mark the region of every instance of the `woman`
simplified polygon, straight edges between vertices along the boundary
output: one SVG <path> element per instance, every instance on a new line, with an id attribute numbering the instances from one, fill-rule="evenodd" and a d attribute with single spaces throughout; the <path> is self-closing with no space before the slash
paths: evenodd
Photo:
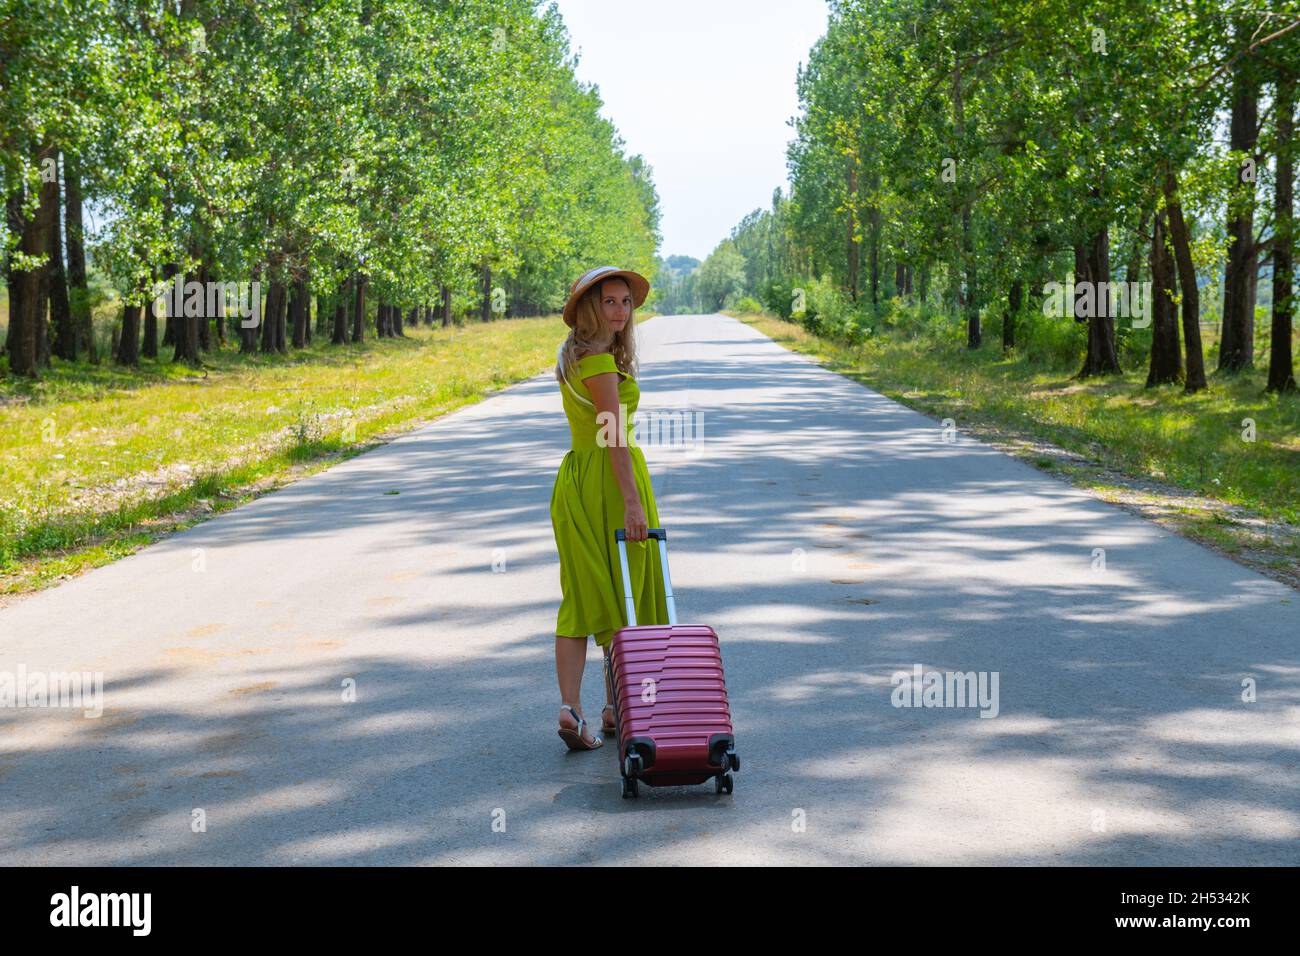
<path id="1" fill-rule="evenodd" d="M 633 309 L 643 303 L 650 289 L 647 279 L 634 272 L 605 265 L 588 271 L 574 283 L 562 316 L 572 331 L 558 350 L 556 373 L 571 434 L 571 446 L 558 469 L 551 500 L 551 519 L 560 562 L 562 598 L 556 625 L 556 665 L 562 701 L 559 734 L 571 750 L 594 750 L 603 744 L 602 736 L 590 734 L 582 711 L 580 689 L 590 634 L 607 655 L 614 631 L 627 623 L 621 566 L 614 530 L 626 528 L 628 560 L 637 624 L 667 622 L 667 606 L 662 571 L 648 541 L 647 528 L 660 526 L 650 478 L 641 448 L 634 443 L 633 416 L 639 404 Z M 609 735 L 615 728 L 608 686 L 601 730 Z"/>

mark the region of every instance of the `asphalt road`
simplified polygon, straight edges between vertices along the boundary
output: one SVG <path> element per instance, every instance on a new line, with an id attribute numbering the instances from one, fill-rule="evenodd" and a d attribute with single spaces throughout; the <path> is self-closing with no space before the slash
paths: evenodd
<path id="1" fill-rule="evenodd" d="M 0 612 L 0 673 L 103 672 L 103 715 L 56 707 L 0 707 L 0 864 L 713 864 L 746 863 L 1215 865 L 1300 863 L 1300 600 L 1295 592 L 963 435 L 793 354 L 736 320 L 716 315 L 661 317 L 641 327 L 643 410 L 686 414 L 704 427 L 694 449 L 644 443 L 665 528 L 681 622 L 711 623 L 721 636 L 742 767 L 730 797 L 711 787 L 643 789 L 637 801 L 621 799 L 614 747 L 571 755 L 558 736 L 553 637 L 560 585 L 547 504 L 568 437 L 555 380 L 545 374 L 452 413 L 390 443 Z M 892 675 L 924 672 L 983 674 L 987 696 L 975 706 L 922 706 Z M 584 684 L 585 710 L 596 721 L 604 687 L 594 646 Z M 930 702 L 962 703 L 932 690 Z"/>

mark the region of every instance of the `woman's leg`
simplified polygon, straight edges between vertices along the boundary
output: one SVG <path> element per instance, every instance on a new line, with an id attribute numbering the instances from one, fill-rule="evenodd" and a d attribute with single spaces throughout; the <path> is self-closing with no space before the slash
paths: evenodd
<path id="1" fill-rule="evenodd" d="M 588 636 L 576 637 L 556 635 L 556 667 L 562 702 L 571 706 L 576 713 L 585 717 L 582 710 L 580 688 L 586 660 Z M 560 722 L 562 726 L 576 729 L 577 723 L 567 710 L 560 709 Z M 590 730 L 587 731 L 587 740 L 593 739 Z"/>

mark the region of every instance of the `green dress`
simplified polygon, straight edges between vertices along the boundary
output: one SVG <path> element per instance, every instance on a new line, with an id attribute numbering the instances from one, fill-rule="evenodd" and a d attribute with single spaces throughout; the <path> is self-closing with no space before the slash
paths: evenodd
<path id="1" fill-rule="evenodd" d="M 626 434 L 637 487 L 649 528 L 660 527 L 651 481 L 642 450 L 635 443 L 632 420 L 641 396 L 635 379 L 618 369 L 611 353 L 596 353 L 582 358 L 567 382 L 558 383 L 571 435 L 571 448 L 562 460 L 553 487 L 550 512 L 559 559 L 562 600 L 557 616 L 556 635 L 571 637 L 597 636 L 597 642 L 605 646 L 614 631 L 628 623 L 619 552 L 613 532 L 624 525 L 624 502 L 613 467 L 610 449 L 598 444 L 597 411 L 583 378 L 604 372 L 619 372 L 619 402 L 626 406 Z M 627 553 L 637 624 L 668 623 L 666 596 L 656 541 L 627 541 Z"/>

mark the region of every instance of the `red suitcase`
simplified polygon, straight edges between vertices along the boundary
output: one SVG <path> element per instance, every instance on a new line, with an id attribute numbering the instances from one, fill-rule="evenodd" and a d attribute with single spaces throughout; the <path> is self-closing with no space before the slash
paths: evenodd
<path id="1" fill-rule="evenodd" d="M 678 624 L 666 552 L 666 531 L 661 528 L 648 529 L 648 536 L 657 540 L 666 595 L 669 624 L 637 625 L 628 569 L 625 528 L 615 532 L 620 555 L 628 623 L 614 634 L 605 661 L 606 677 L 614 704 L 624 798 L 638 796 L 639 781 L 651 786 L 690 785 L 714 779 L 716 793 L 733 792 L 732 772 L 739 769 L 718 638 L 711 626 Z"/>

